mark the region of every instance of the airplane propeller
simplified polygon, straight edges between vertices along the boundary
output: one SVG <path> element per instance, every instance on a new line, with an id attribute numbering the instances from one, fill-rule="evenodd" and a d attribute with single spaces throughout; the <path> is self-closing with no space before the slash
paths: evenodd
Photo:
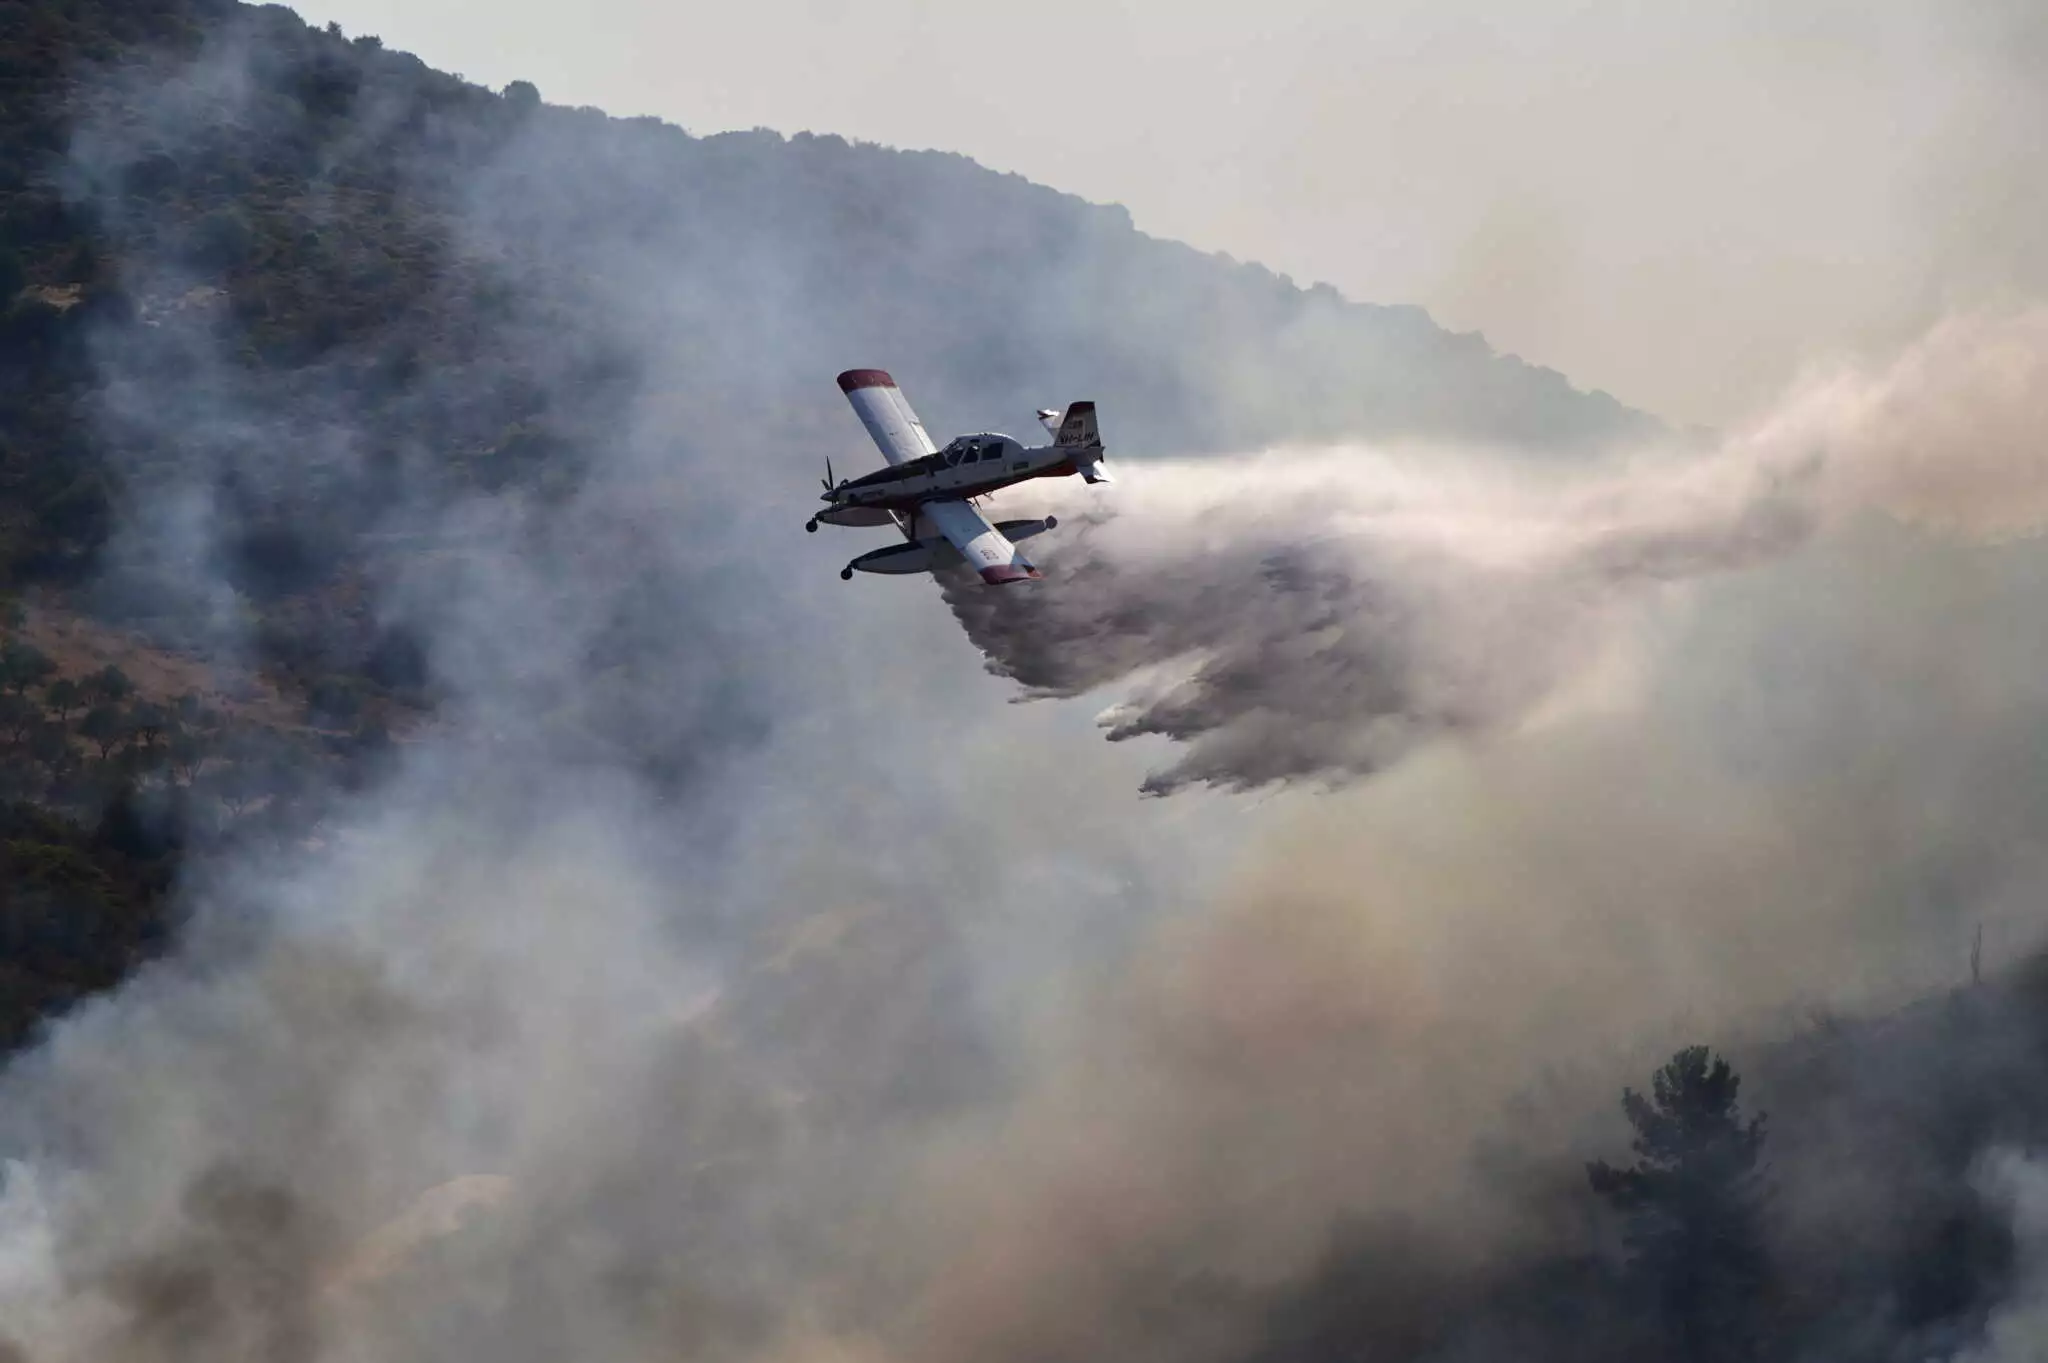
<path id="1" fill-rule="evenodd" d="M 822 480 L 823 486 L 828 497 L 835 490 L 835 484 L 831 462 L 828 455 L 825 460 L 826 472 Z M 814 517 L 806 522 L 805 528 L 808 533 L 816 533 L 820 522 Z"/>

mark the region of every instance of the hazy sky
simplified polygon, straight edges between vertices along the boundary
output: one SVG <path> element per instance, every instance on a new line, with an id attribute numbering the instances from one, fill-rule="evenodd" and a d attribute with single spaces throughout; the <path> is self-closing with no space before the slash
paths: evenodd
<path id="1" fill-rule="evenodd" d="M 761 126 L 952 150 L 1095 200 L 1127 204 L 1141 229 L 1264 263 L 1305 283 L 1324 279 L 1358 300 L 1423 303 L 1443 322 L 1674 419 L 1722 424 L 1762 405 L 1802 361 L 1898 343 L 1951 305 L 2041 292 L 2048 279 L 2048 179 L 2031 144 L 2048 121 L 2048 7 L 2035 0 L 1728 0 L 1692 6 L 1636 0 L 1271 0 L 1255 5 L 1185 0 L 1044 0 L 996 5 L 943 0 L 765 0 L 701 7 L 593 0 L 572 8 L 530 0 L 312 0 L 300 13 L 368 34 L 485 84 L 532 79 L 550 101 L 665 117 L 697 133 Z"/>

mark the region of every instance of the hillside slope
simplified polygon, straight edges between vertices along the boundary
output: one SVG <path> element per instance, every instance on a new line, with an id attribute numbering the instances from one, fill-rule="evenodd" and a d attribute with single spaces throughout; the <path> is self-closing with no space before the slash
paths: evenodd
<path id="1" fill-rule="evenodd" d="M 1026 422 L 1035 404 L 1095 397 L 1118 459 L 1339 439 L 1504 443 L 1544 459 L 1656 434 L 1654 422 L 1400 308 L 1366 306 L 1138 233 L 1124 214 L 950 157 L 761 132 L 710 137 L 480 89 L 376 43 L 226 0 L 0 0 L 0 567 L 13 600 L 0 618 L 0 1049 L 131 973 L 175 936 L 178 878 L 199 863 L 244 873 L 215 897 L 230 940 L 81 1048 L 88 1088 L 17 1089 L 16 1112 L 127 1146 L 150 1187 L 170 1142 L 212 1176 L 317 1164 L 317 1195 L 243 1239 L 218 1208 L 294 1206 L 201 1178 L 163 1229 L 81 1202 L 112 1265 L 63 1260 L 96 1328 L 123 1305 L 138 1321 L 124 1358 L 293 1351 L 324 1284 L 316 1212 L 482 1167 L 430 1120 L 407 1152 L 411 1110 L 447 1107 L 465 1133 L 533 1108 L 543 1132 L 510 1166 L 541 1190 L 494 1258 L 426 1255 L 392 1278 L 395 1327 L 441 1346 L 369 1356 L 590 1356 L 557 1289 L 596 1262 L 617 1357 L 880 1347 L 921 1301 L 888 1273 L 806 1276 L 809 1259 L 888 1261 L 898 1162 L 933 1120 L 950 1148 L 1011 1074 L 979 1034 L 963 943 L 997 916 L 1056 918 L 1077 879 L 1030 874 L 976 924 L 959 890 L 1133 835 L 1066 779 L 1029 771 L 983 824 L 917 817 L 981 800 L 1044 728 L 985 742 L 918 690 L 922 669 L 973 665 L 917 652 L 952 627 L 929 598 L 845 595 L 802 528 L 822 456 L 873 458 L 830 378 L 852 363 L 897 369 L 936 431 Z M 1680 1186 L 1694 1241 L 1645 1277 L 1582 1164 L 1625 1147 L 1601 1056 L 1545 1055 L 1505 1111 L 1462 1097 L 1438 1111 L 1421 1067 L 1465 1062 L 1465 1037 L 1350 1004 L 1399 972 L 1295 974 L 1261 918 L 1223 938 L 1215 984 L 1176 946 L 1161 1007 L 1119 998 L 1107 1028 L 1075 1028 L 1087 1074 L 1048 1086 L 1083 1179 L 1064 1183 L 1062 1149 L 973 1148 L 969 1183 L 1000 1185 L 1023 1152 L 1022 1242 L 971 1235 L 964 1261 L 1042 1290 L 958 1352 L 880 1351 L 912 1360 L 1107 1354 L 1300 1363 L 1338 1359 L 1952 1358 L 2028 1299 L 2030 1205 L 1998 1194 L 1984 1174 L 2047 1142 L 2048 983 L 2035 967 L 1888 1016 L 1730 1038 L 1770 1126 L 1773 1194 L 1742 1278 L 1689 1294 L 1729 1219 Z M 1289 1128 L 1327 1111 L 1359 1116 L 1311 1143 L 1373 1178 L 1382 1115 L 1452 1149 L 1478 1138 L 1470 1205 L 1333 1227 L 1319 1274 L 1275 1273 L 1260 1247 L 1267 1201 L 1321 1234 L 1330 1207 L 1297 1173 Z M 336 821 L 340 886 L 280 873 L 406 728 L 440 711 L 448 741 L 411 745 L 405 795 Z M 787 1335 L 790 1306 L 850 1298 L 879 1331 Z M 660 809 L 644 886 L 600 863 L 643 806 Z M 791 726 L 751 799 L 725 778 L 778 722 Z M 234 931 L 296 895 L 315 941 Z M 1096 1077 L 1141 1091 L 1133 1126 L 1086 1111 Z M 1418 1061 L 1386 1090 L 1344 1062 L 1382 1044 Z M 1140 1351 L 1089 1338 L 1085 1297 L 1112 1301 Z M 788 705 L 804 687 L 901 701 L 895 709 Z M 725 821 L 749 821 L 744 856 L 697 858 Z M 1582 926 L 1565 925 L 1554 979 L 1580 984 Z M 1384 1107 L 1288 1105 L 1354 1083 Z M 569 806 L 576 835 L 528 860 L 527 845 Z M 478 1011 L 410 1007 L 451 983 Z M 1630 748 L 1622 798 L 1655 799 Z M 412 946 L 423 987 L 384 977 Z M 1122 853 L 1082 865 L 1128 887 Z M 1047 1243 L 1053 1272 L 1000 1250 Z M 1056 949 L 1084 956 L 1101 942 L 1059 929 Z M 1499 980 L 1529 956 L 1480 951 Z M 1702 968 L 1742 972 L 1768 942 Z M 1721 1311 L 1714 1345 L 1688 1294 Z M 276 1334 L 224 1331 L 243 1309 Z M 1517 882 L 1514 912 L 1551 930 Z M 1220 1320 L 1224 1345 L 1183 1348 Z"/>
<path id="2" fill-rule="evenodd" d="M 670 125 L 543 105 L 530 86 L 494 93 L 281 8 L 212 0 L 0 0 L 0 588 L 23 600 L 0 761 L 23 818 L 80 855 L 118 858 L 101 824 L 110 805 L 152 829 L 138 861 L 105 861 L 106 884 L 149 886 L 119 941 L 70 932 L 63 948 L 103 984 L 164 930 L 162 897 L 188 838 L 318 817 L 303 801 L 320 767 L 342 778 L 445 693 L 435 585 L 453 574 L 496 574 L 491 547 L 517 539 L 526 562 L 585 549 L 547 510 L 575 502 L 595 461 L 637 458 L 650 484 L 689 469 L 657 521 L 613 513 L 594 533 L 640 545 L 621 579 L 663 581 L 608 598 L 575 667 L 592 686 L 538 679 L 518 709 L 554 740 L 673 775 L 770 721 L 721 652 L 739 636 L 719 602 L 763 587 L 713 549 L 687 568 L 641 561 L 666 536 L 714 541 L 743 506 L 800 512 L 821 457 L 850 448 L 830 375 L 855 362 L 898 368 L 936 429 L 1028 421 L 1030 407 L 1086 395 L 1103 402 L 1119 457 L 1350 437 L 1491 440 L 1558 452 L 1648 434 L 1655 423 L 1402 308 L 1366 306 L 1134 231 L 1128 216 L 953 157 L 762 132 L 695 138 Z M 735 714 L 655 713 L 609 702 L 603 676 L 653 666 L 711 678 Z M 246 677 L 262 705 L 150 678 Z M 680 618 L 663 594 L 706 605 Z M 55 929 L 7 929 L 27 943 Z"/>

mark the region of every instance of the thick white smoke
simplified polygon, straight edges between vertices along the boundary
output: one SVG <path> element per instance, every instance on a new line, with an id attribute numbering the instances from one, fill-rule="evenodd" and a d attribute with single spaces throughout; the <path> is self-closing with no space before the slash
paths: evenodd
<path id="1" fill-rule="evenodd" d="M 1140 466 L 1081 514 L 1035 589 L 954 598 L 978 637 L 1029 687 L 1061 693 L 1137 683 L 1115 731 L 1187 740 L 1157 789 L 1400 770 L 1329 801 L 1131 800 L 1141 753 L 1091 743 L 1069 708 L 1005 709 L 919 583 L 839 584 L 797 527 L 810 472 L 735 454 L 732 431 L 791 463 L 821 429 L 860 438 L 823 377 L 727 372 L 673 316 L 715 282 L 586 222 L 524 243 L 535 256 L 604 261 L 619 342 L 685 395 L 643 393 L 581 501 L 414 511 L 464 552 L 396 566 L 382 603 L 422 625 L 452 700 L 390 779 L 335 812 L 320 846 L 212 868 L 179 953 L 58 1029 L 0 1080 L 8 1179 L 0 1209 L 0 1325 L 37 1363 L 701 1358 L 766 1363 L 1228 1358 L 1257 1339 L 1263 1295 L 1307 1271 L 1340 1218 L 1370 1217 L 1386 1248 L 1372 1303 L 1393 1340 L 1422 1340 L 1521 1248 L 1573 1241 L 1584 1217 L 1576 1160 L 1601 1150 L 1613 1087 L 1695 1028 L 1760 1030 L 1804 1000 L 1879 1002 L 1930 982 L 1964 915 L 2027 902 L 2042 882 L 2036 773 L 2012 755 L 2048 709 L 2032 671 L 2040 568 L 1857 539 L 1866 512 L 2007 534 L 2039 484 L 2039 316 L 1955 322 L 1889 369 L 1820 381 L 1720 451 L 1572 472 L 1420 450 Z M 812 334 L 772 238 L 746 285 L 747 363 Z M 508 151 L 466 229 L 492 241 L 573 158 L 544 144 Z M 712 753 L 677 795 L 588 760 L 582 734 L 619 729 L 647 745 Z M 1635 654 L 1650 655 L 1611 722 L 1557 705 Z M 1719 575 L 1727 600 L 1664 615 L 1665 589 Z M 921 203 L 922 231 L 976 231 Z M 721 747 L 769 714 L 768 737 Z"/>
<path id="2" fill-rule="evenodd" d="M 1958 729 L 2004 734 L 2026 704 L 1930 691 L 1890 738 L 1920 761 L 1921 785 L 1878 808 L 1807 719 L 1754 784 L 1698 768 L 1696 713 L 1636 697 L 1632 721 L 1425 774 L 1367 804 L 1284 810 L 1295 830 L 1190 924 L 1147 927 L 1175 898 L 1162 863 L 1196 862 L 1221 826 L 1171 827 L 1172 802 L 1131 809 L 1112 792 L 1134 772 L 1066 732 L 1051 709 L 982 721 L 955 677 L 934 681 L 944 623 L 905 597 L 885 638 L 822 609 L 790 608 L 873 689 L 791 684 L 792 731 L 710 782 L 717 797 L 676 809 L 629 782 L 578 775 L 515 733 L 535 698 L 580 695 L 581 603 L 610 597 L 609 567 L 541 555 L 555 571 L 439 578 L 466 704 L 392 782 L 336 817 L 329 851 L 228 868 L 182 954 L 67 1026 L 4 1080 L 11 1175 L 0 1264 L 9 1331 L 38 1363 L 92 1359 L 647 1356 L 676 1348 L 730 1358 L 1025 1358 L 1105 1340 L 1124 1356 L 1226 1357 L 1257 1334 L 1249 1301 L 1310 1267 L 1334 1216 L 1377 1216 L 1414 1274 L 1408 1307 L 1472 1289 L 1515 1247 L 1553 1242 L 1542 1208 L 1562 1192 L 1620 1058 L 1672 1036 L 1670 1013 L 1721 1025 L 1801 998 L 1888 998 L 1951 923 L 1913 917 L 1914 876 L 1972 834 L 1999 841 L 2003 864 L 1968 850 L 1992 900 L 2028 884 L 2027 847 L 1985 815 L 2020 806 Z M 1333 455 L 1131 470 L 1109 520 L 1073 541 L 1105 544 L 1111 587 L 1203 572 L 1155 628 L 1101 597 L 1110 680 L 1212 650 L 1227 623 L 1256 705 L 1227 713 L 1215 769 L 1235 779 L 1274 750 L 1312 771 L 1369 769 L 1445 732 L 1509 731 L 1624 644 L 1659 584 L 1778 560 L 1821 535 L 1865 573 L 1853 523 L 1861 513 L 1932 514 L 1863 460 L 1890 375 L 1832 382 L 1711 459 L 1649 461 L 1564 482 L 1479 461 Z M 1530 1057 L 1582 1054 L 1492 1177 L 1518 1190 L 1503 1203 L 1473 1171 L 1482 1132 L 1527 1091 Z M 1078 962 L 1129 960 L 1101 924 L 1131 914 L 1145 949 L 1118 982 Z M 1941 346 L 2002 356 L 2017 322 L 1945 331 Z M 925 732 L 855 763 L 830 757 L 848 734 Z M 1935 624 L 1919 606 L 1895 624 L 1907 665 L 1924 656 Z M 1033 996 L 1003 1039 L 980 1034 L 1003 987 Z M 1879 611 L 1843 626 L 1846 652 L 1890 635 Z M 648 483 L 632 468 L 613 493 L 646 503 Z M 1929 782 L 1968 792 L 1936 812 Z M 562 541 L 611 517 L 579 511 Z M 738 841 L 700 834 L 737 817 Z"/>
<path id="3" fill-rule="evenodd" d="M 1989 1152 L 1981 1163 L 1977 1178 L 1985 1199 L 2007 1211 L 2018 1254 L 2018 1270 L 2012 1291 L 1986 1324 L 1982 1341 L 1958 1355 L 1958 1363 L 2027 1363 L 2048 1353 L 2048 1169 L 2026 1152 L 2008 1148 Z"/>
<path id="4" fill-rule="evenodd" d="M 952 607 L 998 669 L 1038 695 L 1074 695 L 1122 683 L 1126 696 L 1103 716 L 1112 739 L 1162 733 L 1188 745 L 1147 787 L 1163 793 L 1197 782 L 1240 788 L 1293 779 L 1373 774 L 1433 737 L 1508 729 L 1603 658 L 1616 621 L 1660 586 L 1777 561 L 1824 526 L 1876 511 L 1977 536 L 2028 531 L 2048 519 L 2048 310 L 1949 320 L 1887 367 L 1814 377 L 1767 418 L 1706 453 L 1653 452 L 1621 464 L 1567 471 L 1456 451 L 1344 449 L 1132 466 L 1111 493 L 1054 494 L 1070 525 L 1043 553 L 1050 579 L 1019 599 L 950 586 Z"/>

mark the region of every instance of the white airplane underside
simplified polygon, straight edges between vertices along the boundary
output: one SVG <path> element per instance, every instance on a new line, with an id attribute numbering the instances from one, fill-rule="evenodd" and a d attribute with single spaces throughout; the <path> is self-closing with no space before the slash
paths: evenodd
<path id="1" fill-rule="evenodd" d="M 856 571 L 891 575 L 932 572 L 964 561 L 991 586 L 1031 580 L 1043 576 L 1017 544 L 1056 525 L 1054 518 L 988 523 L 971 501 L 1032 478 L 1077 475 L 1089 483 L 1108 482 L 1093 402 L 1076 402 L 1063 411 L 1042 410 L 1038 414 L 1055 440 L 1050 446 L 1030 448 L 1005 435 L 984 433 L 959 437 L 939 450 L 889 374 L 879 370 L 849 370 L 837 382 L 888 462 L 885 469 L 834 484 L 828 472 L 823 500 L 830 504 L 805 527 L 814 532 L 820 524 L 848 527 L 896 526 L 905 541 L 855 557 L 840 573 L 849 580 Z"/>

